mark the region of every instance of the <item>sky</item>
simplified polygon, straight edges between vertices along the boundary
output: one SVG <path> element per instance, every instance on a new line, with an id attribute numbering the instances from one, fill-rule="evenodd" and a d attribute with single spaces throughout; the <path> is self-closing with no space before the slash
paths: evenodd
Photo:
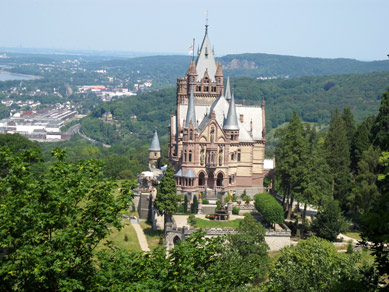
<path id="1" fill-rule="evenodd" d="M 0 0 L 0 47 L 44 48 L 74 50 L 131 51 L 172 54 L 187 54 L 193 38 L 197 39 L 195 47 L 200 44 L 204 35 L 204 27 L 208 13 L 209 36 L 217 56 L 241 53 L 263 53 L 309 57 L 332 58 L 351 58 L 361 60 L 386 60 L 389 53 L 389 27 L 388 22 L 389 0 L 206 0 L 187 1 L 182 0 Z"/>

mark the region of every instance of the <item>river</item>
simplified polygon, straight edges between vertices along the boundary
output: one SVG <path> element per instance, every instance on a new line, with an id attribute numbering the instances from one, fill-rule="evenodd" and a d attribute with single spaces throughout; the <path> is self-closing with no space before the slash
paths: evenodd
<path id="1" fill-rule="evenodd" d="M 35 79 L 38 77 L 23 75 L 15 74 L 3 71 L 0 71 L 0 81 L 17 80 L 30 80 Z"/>

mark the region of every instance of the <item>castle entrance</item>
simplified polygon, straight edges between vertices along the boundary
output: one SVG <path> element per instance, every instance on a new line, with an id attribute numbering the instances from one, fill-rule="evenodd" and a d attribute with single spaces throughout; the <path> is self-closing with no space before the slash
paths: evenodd
<path id="1" fill-rule="evenodd" d="M 208 175 L 207 184 L 207 188 L 212 189 L 214 189 L 214 175 L 213 173 L 209 173 Z"/>

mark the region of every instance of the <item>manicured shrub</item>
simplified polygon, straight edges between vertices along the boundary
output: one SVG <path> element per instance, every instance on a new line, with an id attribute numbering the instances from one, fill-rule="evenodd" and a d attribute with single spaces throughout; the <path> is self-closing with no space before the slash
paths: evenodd
<path id="1" fill-rule="evenodd" d="M 284 219 L 284 214 L 282 206 L 281 206 L 273 196 L 267 193 L 261 193 L 255 195 L 255 207 L 262 216 L 267 222 L 271 224 L 275 224 L 275 223 L 279 224 L 283 223 Z"/>
<path id="2" fill-rule="evenodd" d="M 196 219 L 194 215 L 192 214 L 190 215 L 189 215 L 187 220 L 189 225 L 194 226 L 196 223 Z"/>
<path id="3" fill-rule="evenodd" d="M 237 215 L 239 215 L 240 209 L 234 206 L 232 209 L 232 214 Z"/>
<path id="4" fill-rule="evenodd" d="M 205 205 L 209 204 L 209 201 L 207 199 L 203 199 L 205 200 L 202 200 L 202 204 L 206 204 Z"/>
<path id="5" fill-rule="evenodd" d="M 179 205 L 177 208 L 177 213 L 184 213 L 185 212 L 184 209 L 184 205 Z"/>

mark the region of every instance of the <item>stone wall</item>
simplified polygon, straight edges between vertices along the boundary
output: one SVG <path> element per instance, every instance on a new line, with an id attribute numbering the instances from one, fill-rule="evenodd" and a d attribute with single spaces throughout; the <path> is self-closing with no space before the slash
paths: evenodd
<path id="1" fill-rule="evenodd" d="M 169 222 L 166 227 L 165 234 L 165 246 L 169 249 L 173 248 L 176 243 L 183 240 L 189 236 L 193 233 L 199 230 L 192 227 L 186 228 L 187 227 L 178 228 Z M 277 251 L 283 248 L 283 247 L 291 245 L 290 239 L 291 233 L 289 229 L 285 229 L 281 231 L 268 230 L 265 235 L 265 242 L 269 245 L 270 251 Z M 234 234 L 239 233 L 232 228 L 212 228 L 208 229 L 203 229 L 206 233 L 206 237 L 210 237 L 223 235 L 228 234 Z"/>

